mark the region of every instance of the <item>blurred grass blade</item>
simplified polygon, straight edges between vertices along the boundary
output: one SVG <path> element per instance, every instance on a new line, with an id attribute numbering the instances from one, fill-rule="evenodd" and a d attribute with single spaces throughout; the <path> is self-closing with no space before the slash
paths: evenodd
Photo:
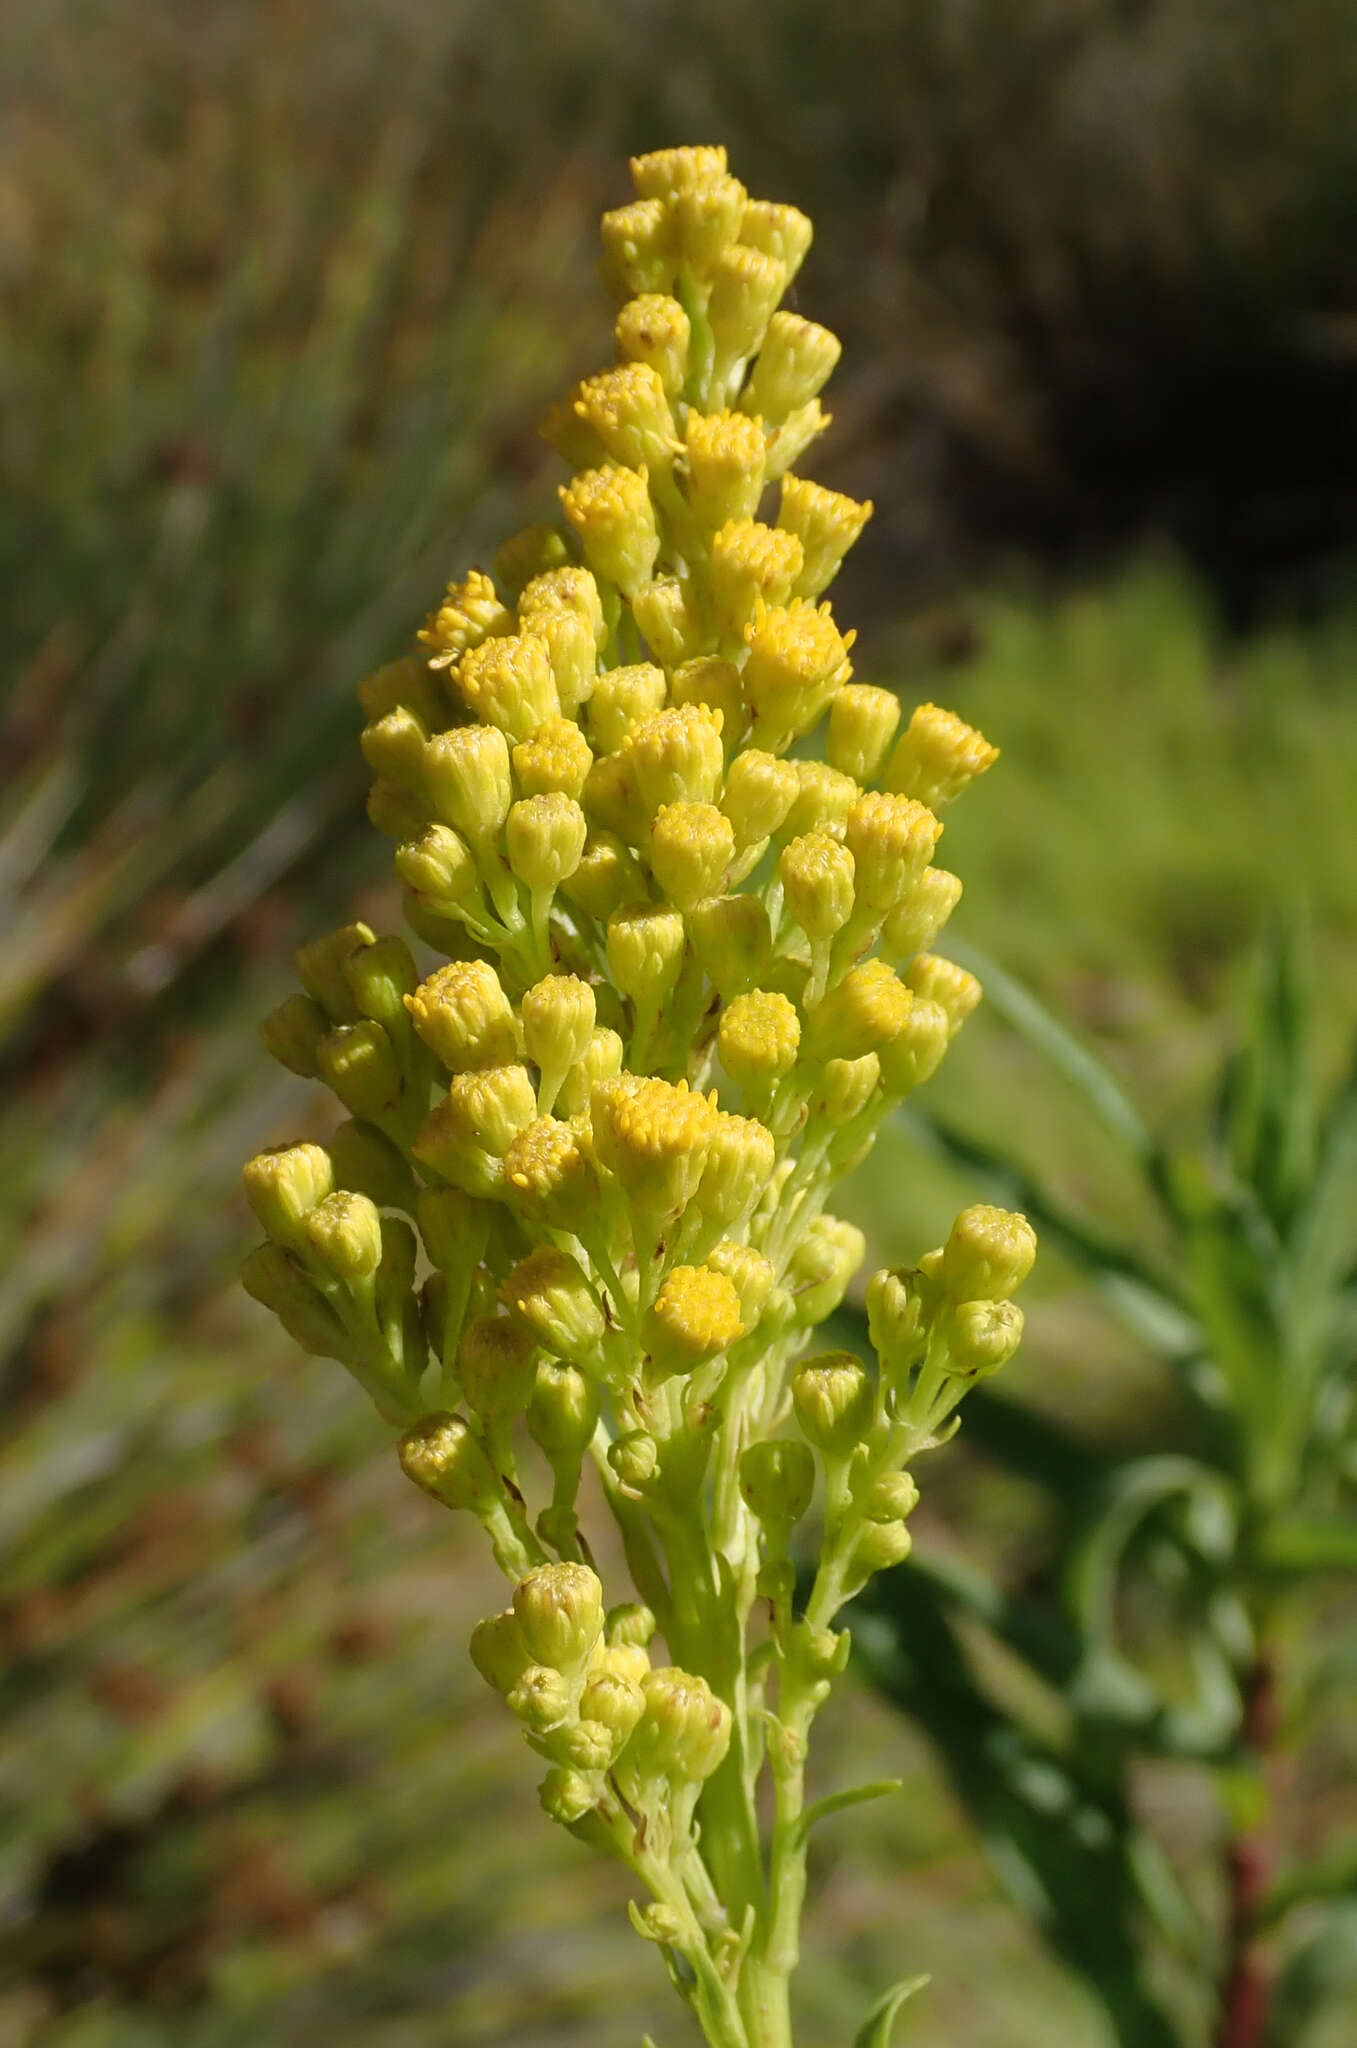
<path id="1" fill-rule="evenodd" d="M 1284 1230 L 1311 1175 L 1315 1144 L 1314 1109 L 1308 1059 L 1311 1008 L 1302 921 L 1298 911 L 1275 911 L 1257 955 L 1248 1047 L 1241 1058 L 1232 1064 L 1226 1100 L 1227 1141 L 1235 1172 L 1279 1230 Z"/>
<path id="2" fill-rule="evenodd" d="M 991 1006 L 1060 1072 L 1084 1098 L 1104 1125 L 1149 1169 L 1156 1158 L 1156 1144 L 1133 1102 L 1107 1067 L 1060 1022 L 1033 994 L 973 944 L 949 941 L 949 949 L 960 964 L 979 976 Z"/>
<path id="3" fill-rule="evenodd" d="M 896 2016 L 904 2003 L 931 1981 L 927 1974 L 919 1974 L 898 1983 L 879 2001 L 855 2037 L 853 2048 L 890 2048 Z"/>

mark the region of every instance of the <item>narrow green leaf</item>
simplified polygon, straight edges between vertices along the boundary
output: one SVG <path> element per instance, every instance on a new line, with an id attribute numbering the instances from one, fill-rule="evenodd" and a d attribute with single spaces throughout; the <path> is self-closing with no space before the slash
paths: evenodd
<path id="1" fill-rule="evenodd" d="M 1055 1017 L 1037 997 L 980 950 L 968 944 L 952 941 L 949 948 L 959 963 L 981 978 L 989 1004 L 1075 1087 L 1106 1126 L 1138 1158 L 1148 1165 L 1155 1158 L 1156 1145 L 1134 1104 L 1112 1072 Z"/>
<path id="2" fill-rule="evenodd" d="M 1289 2048 L 1306 2038 L 1310 2022 L 1329 2008 L 1340 2018 L 1351 2012 L 1351 2000 L 1357 1993 L 1357 1907 L 1350 1904 L 1330 1911 L 1319 1929 L 1289 1958 L 1276 1985 L 1269 2017 L 1266 2048 Z"/>
<path id="3" fill-rule="evenodd" d="M 1357 1522 L 1294 1517 L 1272 1523 L 1259 1537 L 1256 1554 L 1259 1562 L 1266 1568 L 1288 1574 L 1305 1574 L 1330 1571 L 1357 1572 Z"/>
<path id="4" fill-rule="evenodd" d="M 1234 1168 L 1278 1229 L 1285 1229 L 1312 1168 L 1315 1132 L 1308 1054 L 1310 1001 L 1299 917 L 1276 912 L 1258 952 L 1248 1048 L 1235 1066 L 1227 1094 L 1228 1136 Z"/>
<path id="5" fill-rule="evenodd" d="M 819 1821 L 839 1811 L 901 1790 L 904 1781 L 895 1777 L 868 1783 L 825 1796 L 814 1802 L 803 1811 L 795 1831 L 798 1839 L 803 1840 Z"/>
<path id="6" fill-rule="evenodd" d="M 1302 1349 L 1314 1340 L 1323 1341 L 1333 1315 L 1333 1297 L 1339 1294 L 1357 1266 L 1352 1218 L 1357 1214 L 1357 1062 L 1355 1058 L 1349 1075 L 1327 1115 L 1321 1132 L 1317 1165 L 1308 1190 L 1294 1220 L 1289 1247 L 1294 1312 L 1302 1320 Z"/>
<path id="7" fill-rule="evenodd" d="M 902 2005 L 930 1981 L 928 1974 L 920 1974 L 900 1982 L 879 2001 L 855 2037 L 854 2048 L 889 2048 L 895 2019 Z"/>

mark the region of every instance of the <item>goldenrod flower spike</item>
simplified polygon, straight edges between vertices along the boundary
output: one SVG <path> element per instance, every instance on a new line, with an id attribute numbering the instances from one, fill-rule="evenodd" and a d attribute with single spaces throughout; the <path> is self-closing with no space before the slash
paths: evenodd
<path id="1" fill-rule="evenodd" d="M 803 474 L 840 349 L 831 332 L 779 303 L 811 247 L 811 223 L 794 207 L 749 197 L 717 146 L 664 148 L 633 160 L 636 198 L 604 216 L 605 273 L 617 296 L 614 363 L 585 378 L 552 410 L 542 431 L 568 464 L 556 522 L 529 526 L 448 586 L 406 653 L 361 683 L 370 818 L 389 839 L 418 951 L 355 922 L 301 949 L 300 987 L 264 1021 L 264 1045 L 290 1072 L 324 1081 L 349 1113 L 329 1145 L 286 1145 L 249 1163 L 245 1190 L 265 1236 L 245 1264 L 244 1283 L 306 1353 L 340 1360 L 398 1432 L 403 1470 L 435 1500 L 478 1519 L 512 1588 L 511 1604 L 473 1630 L 470 1654 L 541 1760 L 543 1812 L 633 1873 L 637 1931 L 666 1947 L 713 2048 L 792 2048 L 789 1993 L 805 1859 L 804 1766 L 811 1725 L 848 1653 L 834 1622 L 846 1599 L 909 1551 L 915 1464 L 973 1384 L 1012 1356 L 1023 1321 L 1012 1300 L 1035 1251 L 1026 1220 L 984 1206 L 964 1212 L 944 1247 L 867 1287 L 876 1372 L 846 1353 L 802 1356 L 862 1264 L 863 1234 L 827 1205 L 894 1105 L 932 1073 L 981 993 L 975 978 L 934 951 L 962 884 L 936 861 L 942 807 L 995 760 L 995 748 L 951 712 L 925 704 L 903 724 L 895 692 L 852 676 L 853 640 L 822 598 L 873 509 Z M 633 1582 L 609 1610 L 593 1557 L 624 1556 Z M 581 1520 L 594 1500 L 616 1515 L 621 1543 L 603 1543 Z M 775 1827 L 761 1835 L 760 1771 L 771 1774 Z M 791 1532 L 802 1524 L 805 1603 L 798 1609 Z"/>

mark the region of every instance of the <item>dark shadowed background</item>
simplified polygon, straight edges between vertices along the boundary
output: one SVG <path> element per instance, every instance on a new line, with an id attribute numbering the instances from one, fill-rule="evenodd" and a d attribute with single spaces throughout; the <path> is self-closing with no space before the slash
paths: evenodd
<path id="1" fill-rule="evenodd" d="M 533 431 L 549 399 L 609 354 L 609 311 L 594 274 L 596 215 L 626 198 L 625 154 L 676 140 L 724 140 L 745 184 L 816 219 L 797 303 L 845 341 L 819 476 L 877 505 L 834 603 L 861 630 L 859 675 L 955 705 L 1004 751 L 948 827 L 947 860 L 967 882 L 957 924 L 1099 1046 L 1159 1126 L 1205 1123 L 1210 1075 L 1235 1036 L 1248 955 L 1272 904 L 1304 904 L 1320 991 L 1318 1063 L 1337 1065 L 1357 994 L 1357 584 L 1357 16 L 1349 0 L 820 0 L 445 0 L 45 0 L 0 12 L 0 582 L 0 1073 L 0 2039 L 42 2048 L 606 2047 L 687 2040 L 654 1959 L 625 1925 L 625 1885 L 539 1819 L 522 1744 L 464 1659 L 469 1626 L 500 1599 L 482 1548 L 404 1484 L 366 1404 L 335 1367 L 298 1359 L 232 1278 L 250 1234 L 237 1168 L 252 1149 L 328 1127 L 314 1093 L 267 1063 L 253 1025 L 291 985 L 291 949 L 353 908 L 391 917 L 387 853 L 365 822 L 354 681 L 401 646 L 443 584 L 548 505 L 557 467 Z M 827 1722 L 823 1774 L 902 1775 L 905 1794 L 827 1835 L 817 1865 L 803 1988 L 808 2048 L 844 2041 L 870 1990 L 915 1967 L 935 1973 L 910 2042 L 1104 2048 L 1103 2019 L 1012 1910 L 917 1731 L 852 1687 Z M 980 1013 L 933 1092 L 953 1121 L 1027 1153 L 1073 1198 L 1150 1229 L 1077 1104 L 999 1022 Z M 1155 1371 L 1053 1256 L 1044 1263 L 1015 1394 L 1129 1441 L 1170 1398 Z M 852 1198 L 879 1258 L 917 1255 L 972 1187 L 890 1136 Z M 1041 1546 L 1024 1493 L 965 1451 L 949 1454 L 936 1537 L 1027 1570 Z M 1298 1731 L 1294 1829 L 1356 1806 L 1353 1735 Z M 1161 1785 L 1187 1868 L 1212 1825 L 1192 1786 Z"/>

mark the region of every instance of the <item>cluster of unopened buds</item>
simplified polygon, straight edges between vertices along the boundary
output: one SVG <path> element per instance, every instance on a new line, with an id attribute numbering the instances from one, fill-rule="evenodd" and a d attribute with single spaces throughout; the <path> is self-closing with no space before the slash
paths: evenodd
<path id="1" fill-rule="evenodd" d="M 809 247 L 811 224 L 792 207 L 750 200 L 717 148 L 682 148 L 635 160 L 636 201 L 603 218 L 607 267 L 618 290 L 617 367 L 582 382 L 543 429 L 575 472 L 560 491 L 563 524 L 530 528 L 447 592 L 408 655 L 361 685 L 373 822 L 394 840 L 408 923 L 431 968 L 403 941 L 354 924 L 301 950 L 302 988 L 265 1022 L 266 1045 L 289 1069 L 327 1082 L 349 1115 L 326 1145 L 294 1144 L 251 1161 L 246 1191 L 268 1239 L 246 1261 L 246 1284 L 307 1351 L 342 1360 L 401 1434 L 403 1470 L 434 1498 L 478 1517 L 513 1588 L 511 1604 L 475 1629 L 470 1653 L 547 1766 L 541 1797 L 549 1816 L 625 1861 L 648 1895 L 633 1911 L 715 2044 L 785 2048 L 809 1823 L 802 1787 L 809 1726 L 850 1646 L 834 1617 L 871 1574 L 907 1556 L 915 1454 L 939 1441 L 968 1386 L 1012 1357 L 1022 1326 L 1010 1298 L 1035 1256 L 1024 1218 L 974 1207 L 915 1271 L 877 1274 L 867 1289 L 877 1371 L 845 1352 L 803 1355 L 864 1258 L 863 1234 L 825 1204 L 897 1103 L 932 1072 L 981 993 L 973 977 L 931 950 L 962 885 L 934 861 L 942 808 L 996 757 L 982 735 L 930 704 L 903 725 L 894 693 L 851 681 L 850 645 L 821 598 L 872 508 L 791 472 L 828 421 L 818 399 L 840 344 L 780 301 Z M 581 1524 L 581 1505 L 607 1503 L 618 1537 L 605 1545 Z M 616 1557 L 630 1597 L 606 1607 L 598 1566 Z M 755 1785 L 769 1768 L 776 1818 L 761 1842 Z M 805 1517 L 821 1532 L 796 1569 L 793 1530 Z"/>

